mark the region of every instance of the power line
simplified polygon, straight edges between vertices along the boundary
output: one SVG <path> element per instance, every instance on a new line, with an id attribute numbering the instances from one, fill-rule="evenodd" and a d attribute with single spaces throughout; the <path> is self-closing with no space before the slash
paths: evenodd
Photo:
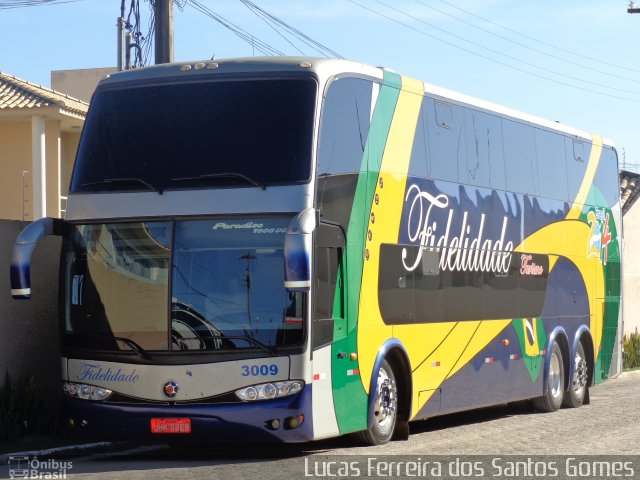
<path id="1" fill-rule="evenodd" d="M 277 55 L 282 56 L 284 53 L 234 24 L 196 0 L 189 0 L 188 5 L 206 15 L 229 30 L 241 39 L 265 55 Z"/>
<path id="2" fill-rule="evenodd" d="M 149 61 L 153 44 L 153 40 L 155 32 L 155 11 L 154 4 L 150 1 L 150 15 L 148 24 L 147 29 L 147 33 L 142 42 L 141 48 L 142 52 L 142 64 L 147 65 Z"/>
<path id="3" fill-rule="evenodd" d="M 541 40 L 514 30 L 498 23 L 457 6 L 445 0 L 438 0 L 438 1 L 451 7 L 499 28 L 510 32 L 521 37 L 560 51 L 592 61 L 600 63 L 609 66 L 638 73 L 640 73 L 640 70 L 629 67 L 616 64 L 578 53 Z"/>
<path id="4" fill-rule="evenodd" d="M 40 6 L 56 4 L 75 3 L 81 0 L 0 0 L 0 9 L 9 9 Z"/>
<path id="5" fill-rule="evenodd" d="M 301 50 L 292 42 L 279 31 L 268 19 L 263 16 L 257 11 L 254 10 L 248 3 L 242 2 L 245 6 L 261 20 L 266 24 L 295 49 L 302 55 L 305 55 L 303 51 Z"/>
<path id="6" fill-rule="evenodd" d="M 154 10 L 155 0 L 149 0 L 150 10 L 150 17 L 145 36 L 142 32 L 142 18 L 140 10 L 140 0 L 130 0 L 129 10 L 124 21 L 124 27 L 131 36 L 131 42 L 126 53 L 128 59 L 132 48 L 135 51 L 132 59 L 128 61 L 126 68 L 137 68 L 147 65 L 153 44 L 153 35 L 155 28 Z M 125 5 L 126 1 L 122 0 L 121 9 L 121 14 L 124 19 Z"/>
<path id="7" fill-rule="evenodd" d="M 586 84 L 624 93 L 632 95 L 639 95 L 640 92 L 618 88 L 566 74 L 529 62 L 478 43 L 434 25 L 400 9 L 392 6 L 380 0 L 373 0 L 376 2 L 394 11 L 426 25 L 436 30 L 477 47 L 483 49 L 500 56 L 527 66 L 555 75 Z M 640 81 L 630 80 L 636 83 L 640 84 Z"/>
<path id="8" fill-rule="evenodd" d="M 132 36 L 134 44 L 140 48 L 135 48 L 135 56 L 132 65 L 127 65 L 127 68 L 131 67 L 144 66 L 144 62 L 142 57 L 142 49 L 141 45 L 143 38 L 141 31 L 141 22 L 139 2 L 138 0 L 131 0 L 130 6 L 126 21 L 126 26 Z M 131 22 L 131 18 L 133 15 L 133 25 Z M 130 52 L 126 52 L 128 57 Z"/>
<path id="9" fill-rule="evenodd" d="M 552 54 L 518 41 L 479 26 L 471 22 L 465 20 L 457 16 L 428 4 L 421 0 L 413 0 L 416 2 L 430 9 L 447 16 L 467 25 L 491 35 L 519 46 L 554 59 L 588 70 L 593 71 L 608 76 L 640 84 L 640 81 L 605 71 L 562 57 Z M 553 46 L 553 45 L 530 38 L 540 43 L 544 43 L 549 46 Z M 594 59 L 593 61 L 599 61 Z"/>
<path id="10" fill-rule="evenodd" d="M 272 14 L 257 5 L 250 0 L 241 0 L 242 3 L 255 13 L 263 18 L 268 22 L 277 27 L 282 28 L 287 32 L 317 52 L 324 56 L 332 56 L 338 58 L 345 58 L 333 50 L 308 36 L 304 33 Z M 300 52 L 298 48 L 294 46 L 294 48 Z M 289 42 L 292 46 L 294 45 L 290 42 Z"/>
<path id="11" fill-rule="evenodd" d="M 529 71 L 479 53 L 460 46 L 452 42 L 447 41 L 413 26 L 405 23 L 359 3 L 354 0 L 346 0 L 349 2 L 376 15 L 380 16 L 411 30 L 457 49 L 492 62 L 523 73 L 558 84 L 591 93 L 599 95 L 626 101 L 630 101 L 636 103 L 640 103 L 640 100 L 623 97 L 602 92 L 582 87 Z"/>
<path id="12" fill-rule="evenodd" d="M 155 25 L 155 0 L 149 0 L 149 18 L 146 29 L 146 34 L 142 36 L 139 6 L 139 0 L 134 0 L 138 4 L 137 11 L 137 20 L 136 31 L 134 37 L 139 48 L 136 51 L 137 56 L 140 66 L 148 65 L 154 43 Z M 173 2 L 180 7 L 176 0 Z"/>

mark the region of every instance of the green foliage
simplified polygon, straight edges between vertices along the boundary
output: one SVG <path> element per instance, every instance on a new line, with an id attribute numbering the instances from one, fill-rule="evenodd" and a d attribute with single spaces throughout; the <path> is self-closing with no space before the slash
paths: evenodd
<path id="1" fill-rule="evenodd" d="M 9 443 L 25 435 L 44 433 L 59 433 L 59 417 L 52 406 L 47 404 L 42 394 L 38 392 L 34 378 L 29 377 L 22 381 L 13 381 L 7 370 L 4 385 L 0 390 L 0 443 Z"/>
<path id="2" fill-rule="evenodd" d="M 640 367 L 640 334 L 637 330 L 628 336 L 624 336 L 623 369 L 632 369 Z"/>

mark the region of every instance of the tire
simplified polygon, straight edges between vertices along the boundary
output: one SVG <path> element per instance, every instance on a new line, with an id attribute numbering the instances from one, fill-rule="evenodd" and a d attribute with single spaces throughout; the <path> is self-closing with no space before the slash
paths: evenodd
<path id="1" fill-rule="evenodd" d="M 569 389 L 565 394 L 562 404 L 563 407 L 574 408 L 580 407 L 584 402 L 587 395 L 588 387 L 588 364 L 583 345 L 579 342 L 574 357 L 574 374 Z"/>
<path id="2" fill-rule="evenodd" d="M 369 445 L 378 445 L 386 443 L 391 440 L 398 421 L 397 415 L 398 409 L 398 395 L 394 372 L 390 364 L 384 359 L 378 373 L 378 377 L 377 386 L 373 403 L 372 421 L 367 430 L 358 433 L 358 437 L 365 443 Z"/>
<path id="3" fill-rule="evenodd" d="M 559 409 L 563 402 L 564 386 L 564 379 L 565 375 L 563 357 L 560 347 L 554 341 L 548 367 L 547 384 L 547 390 L 543 396 L 533 399 L 532 403 L 536 410 L 540 412 L 553 412 Z"/>

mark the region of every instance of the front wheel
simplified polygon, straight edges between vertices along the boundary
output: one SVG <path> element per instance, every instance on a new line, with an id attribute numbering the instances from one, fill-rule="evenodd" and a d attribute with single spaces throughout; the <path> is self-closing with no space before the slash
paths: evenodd
<path id="1" fill-rule="evenodd" d="M 559 409 L 563 401 L 564 385 L 564 366 L 562 353 L 560 348 L 556 342 L 554 342 L 552 348 L 548 369 L 547 382 L 547 390 L 543 396 L 536 398 L 532 400 L 533 405 L 539 412 L 553 412 Z"/>
<path id="2" fill-rule="evenodd" d="M 398 398 L 397 387 L 394 373 L 389 363 L 384 359 L 378 373 L 377 385 L 373 402 L 373 417 L 368 429 L 359 433 L 361 440 L 370 445 L 378 445 L 386 443 L 392 438 L 397 422 Z"/>
<path id="3" fill-rule="evenodd" d="M 581 342 L 579 342 L 574 357 L 574 371 L 572 381 L 570 388 L 563 397 L 562 407 L 576 408 L 581 406 L 584 402 L 587 393 L 588 373 L 588 366 L 583 346 Z"/>

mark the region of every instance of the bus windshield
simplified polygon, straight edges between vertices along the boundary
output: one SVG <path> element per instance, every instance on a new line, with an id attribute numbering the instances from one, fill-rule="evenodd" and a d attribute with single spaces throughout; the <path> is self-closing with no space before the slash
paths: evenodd
<path id="1" fill-rule="evenodd" d="M 303 341 L 303 293 L 288 293 L 284 288 L 283 248 L 288 218 L 234 218 L 228 219 L 72 225 L 67 237 L 65 282 L 66 326 L 67 338 L 73 345 L 106 350 L 132 350 L 130 341 L 144 351 L 212 351 L 256 348 L 266 350 L 297 345 Z"/>
<path id="2" fill-rule="evenodd" d="M 270 79 L 230 79 L 192 83 L 178 83 L 102 89 L 94 94 L 79 147 L 70 192 L 135 191 L 162 191 L 170 189 L 267 186 L 309 182 L 311 175 L 311 157 L 316 89 L 316 81 L 310 77 Z"/>

